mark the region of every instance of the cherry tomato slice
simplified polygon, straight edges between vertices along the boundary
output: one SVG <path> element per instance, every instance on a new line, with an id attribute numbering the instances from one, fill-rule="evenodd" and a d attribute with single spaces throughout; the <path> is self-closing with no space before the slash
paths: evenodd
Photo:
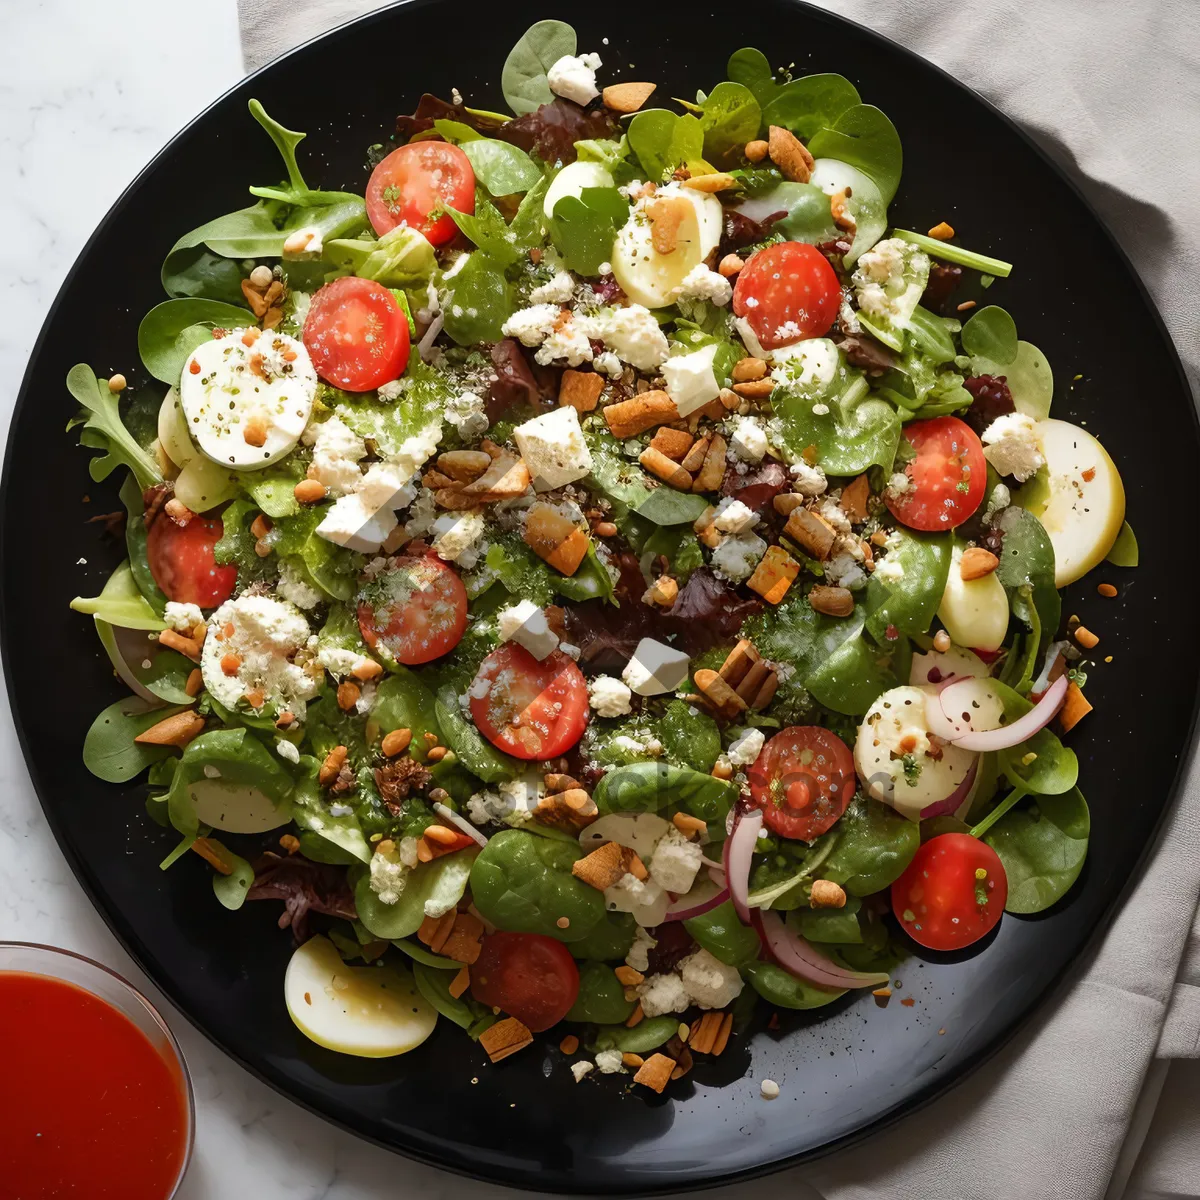
<path id="1" fill-rule="evenodd" d="M 369 391 L 397 378 L 403 373 L 409 360 L 410 338 L 407 319 L 390 290 L 373 281 L 347 276 L 324 285 L 313 296 L 305 322 L 303 340 L 319 376 L 336 387 L 353 392 Z"/>
<path id="2" fill-rule="evenodd" d="M 230 597 L 237 580 L 237 565 L 216 565 L 212 549 L 224 533 L 221 518 L 195 516 L 183 527 L 161 512 L 152 523 L 147 535 L 147 554 L 150 571 L 156 583 L 169 600 L 212 608 L 218 606 Z"/>
<path id="3" fill-rule="evenodd" d="M 399 225 L 404 224 L 419 231 L 434 245 L 444 244 L 455 235 L 457 228 L 452 218 L 443 215 L 431 220 L 431 214 L 448 206 L 469 214 L 474 213 L 475 177 L 470 161 L 460 148 L 445 142 L 425 140 L 407 144 L 389 154 L 373 170 L 365 192 L 367 213 L 373 227 L 380 236 Z"/>
<path id="4" fill-rule="evenodd" d="M 784 838 L 811 841 L 826 831 L 842 816 L 856 791 L 856 775 L 852 752 L 836 734 L 818 726 L 794 726 L 783 730 L 768 741 L 747 773 L 754 804 L 763 811 L 765 824 L 773 832 Z"/>
<path id="5" fill-rule="evenodd" d="M 813 246 L 795 242 L 783 242 L 766 247 L 753 255 L 738 275 L 732 300 L 734 314 L 746 319 L 763 348 L 772 349 L 804 339 L 823 336 L 833 325 L 840 307 L 841 289 L 835 272 L 824 256 Z"/>
<path id="6" fill-rule="evenodd" d="M 912 422 L 904 426 L 904 435 L 916 456 L 906 464 L 904 472 L 912 486 L 902 494 L 885 493 L 886 504 L 898 521 L 912 529 L 935 532 L 953 528 L 963 523 L 978 509 L 986 490 L 986 463 L 980 438 L 967 424 L 951 415 Z"/>
<path id="7" fill-rule="evenodd" d="M 479 957 L 469 968 L 472 997 L 486 1006 L 498 1008 L 521 1021 L 533 1032 L 542 1032 L 564 1018 L 575 1002 L 579 992 L 579 972 L 570 951 L 556 939 L 540 934 L 512 932 L 496 932 L 484 937 Z"/>
<path id="8" fill-rule="evenodd" d="M 893 911 L 902 928 L 920 945 L 938 951 L 955 950 L 972 944 L 990 932 L 1000 920 L 1007 900 L 1008 885 L 1005 870 L 996 852 L 983 841 L 963 833 L 945 833 L 922 844 L 904 873 L 892 884 L 891 899 Z"/>
<path id="9" fill-rule="evenodd" d="M 587 686 L 581 671 L 571 658 L 557 650 L 541 662 L 521 646 L 507 641 L 483 660 L 470 691 L 470 709 L 476 726 L 497 748 L 524 760 L 546 759 L 563 754 L 579 740 L 587 724 Z"/>
<path id="10" fill-rule="evenodd" d="M 466 591 L 456 570 L 430 554 L 424 557 L 402 556 L 393 559 L 388 567 L 364 585 L 357 596 L 357 616 L 363 638 L 371 648 L 381 648 L 401 664 L 412 665 L 426 663 L 447 653 L 460 642 L 467 623 L 468 601 Z"/>

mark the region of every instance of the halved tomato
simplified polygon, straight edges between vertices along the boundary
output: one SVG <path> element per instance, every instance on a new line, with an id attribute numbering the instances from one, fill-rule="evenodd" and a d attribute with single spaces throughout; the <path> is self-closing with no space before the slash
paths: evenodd
<path id="1" fill-rule="evenodd" d="M 442 215 L 432 219 L 432 214 L 446 207 L 470 214 L 474 214 L 475 176 L 470 161 L 461 149 L 446 142 L 426 140 L 407 144 L 392 152 L 374 168 L 366 189 L 367 214 L 376 233 L 381 236 L 398 225 L 404 224 L 421 232 L 434 245 L 444 244 L 453 237 L 457 228 L 452 218 Z"/>
<path id="2" fill-rule="evenodd" d="M 213 608 L 223 603 L 232 593 L 237 580 L 237 568 L 235 564 L 219 565 L 215 562 L 213 548 L 223 535 L 223 521 L 218 517 L 193 516 L 186 525 L 179 525 L 163 512 L 153 520 L 147 535 L 147 558 L 152 576 L 168 599 L 182 603 L 194 603 L 203 608 Z"/>
<path id="3" fill-rule="evenodd" d="M 415 665 L 431 661 L 447 653 L 460 642 L 467 623 L 468 601 L 466 591 L 456 571 L 437 557 L 430 555 L 424 557 L 402 556 L 392 559 L 387 568 L 365 583 L 357 598 L 357 617 L 363 638 L 371 648 L 381 648 L 400 664 Z"/>
<path id="4" fill-rule="evenodd" d="M 732 302 L 735 315 L 745 317 L 764 349 L 773 349 L 807 338 L 824 336 L 832 326 L 840 307 L 841 291 L 836 274 L 825 257 L 813 246 L 795 242 L 783 242 L 766 247 L 753 255 L 738 276 Z"/>
<path id="5" fill-rule="evenodd" d="M 521 1021 L 532 1032 L 540 1032 L 550 1028 L 565 1017 L 577 999 L 580 983 L 578 969 L 570 952 L 560 941 L 545 935 L 515 932 L 495 932 L 484 937 L 479 957 L 469 968 L 472 997 L 486 1006 L 498 1008 Z"/>
<path id="6" fill-rule="evenodd" d="M 912 485 L 904 493 L 885 492 L 885 502 L 897 520 L 915 530 L 932 532 L 950 529 L 962 524 L 979 508 L 986 488 L 986 462 L 980 437 L 964 422 L 952 415 L 911 422 L 904 426 L 903 434 L 914 455 L 903 470 Z"/>
<path id="7" fill-rule="evenodd" d="M 397 378 L 405 371 L 410 353 L 410 336 L 407 318 L 389 290 L 374 281 L 347 276 L 324 285 L 313 296 L 305 322 L 303 340 L 319 376 L 331 385 L 353 392 L 369 391 Z"/>
<path id="8" fill-rule="evenodd" d="M 828 830 L 842 815 L 856 792 L 856 774 L 852 752 L 836 734 L 817 726 L 795 726 L 783 730 L 768 741 L 747 773 L 754 804 L 762 810 L 765 824 L 773 832 L 784 838 L 810 841 Z"/>
<path id="9" fill-rule="evenodd" d="M 512 642 L 505 642 L 484 660 L 469 691 L 472 718 L 482 734 L 498 748 L 520 759 L 537 760 L 559 756 L 576 744 L 586 727 L 588 702 L 586 679 L 571 657 L 557 650 L 540 662 L 529 651 Z"/>

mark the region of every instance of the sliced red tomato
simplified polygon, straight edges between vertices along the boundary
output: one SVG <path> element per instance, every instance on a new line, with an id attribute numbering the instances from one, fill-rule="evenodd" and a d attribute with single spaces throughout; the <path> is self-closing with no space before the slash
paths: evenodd
<path id="1" fill-rule="evenodd" d="M 563 754 L 579 740 L 587 724 L 588 695 L 584 676 L 573 660 L 558 650 L 539 662 L 527 649 L 508 641 L 483 660 L 470 691 L 470 708 L 475 725 L 497 748 L 524 760 L 548 759 Z"/>
<path id="2" fill-rule="evenodd" d="M 885 500 L 891 512 L 902 524 L 919 531 L 942 531 L 961 525 L 977 510 L 983 499 L 986 487 L 986 463 L 980 438 L 967 424 L 954 416 L 943 416 L 905 424 L 903 435 L 916 456 L 903 469 L 912 486 L 901 495 L 885 492 Z"/>
<path id="3" fill-rule="evenodd" d="M 545 935 L 513 932 L 495 932 L 484 937 L 479 957 L 469 968 L 471 991 L 477 1001 L 489 1007 L 498 1008 L 521 1021 L 532 1032 L 544 1031 L 563 1019 L 576 1001 L 579 989 L 579 973 L 571 953 L 561 942 Z"/>
<path id="4" fill-rule="evenodd" d="M 357 597 L 357 616 L 363 638 L 371 648 L 381 648 L 401 664 L 414 665 L 428 662 L 449 652 L 460 642 L 467 623 L 468 598 L 461 580 L 453 568 L 433 555 L 421 557 L 401 556 L 392 560 L 387 568 L 365 583 Z"/>
<path id="5" fill-rule="evenodd" d="M 365 192 L 367 213 L 373 227 L 380 236 L 399 225 L 404 224 L 421 232 L 434 245 L 444 244 L 456 234 L 457 227 L 451 217 L 442 215 L 433 220 L 430 215 L 446 207 L 470 214 L 474 213 L 475 177 L 470 161 L 461 149 L 446 142 L 423 140 L 402 146 L 383 159 L 373 170 Z"/>
<path id="6" fill-rule="evenodd" d="M 313 296 L 304 325 L 303 340 L 319 376 L 336 387 L 353 392 L 369 391 L 399 377 L 406 368 L 410 353 L 409 322 L 389 289 L 373 281 L 347 276 L 324 285 Z"/>
<path id="7" fill-rule="evenodd" d="M 983 841 L 963 833 L 945 833 L 922 844 L 904 873 L 892 884 L 891 897 L 893 911 L 902 928 L 920 945 L 939 951 L 956 950 L 972 944 L 990 932 L 1000 920 L 1007 900 L 1008 883 L 1003 864 L 994 850 Z"/>
<path id="8" fill-rule="evenodd" d="M 237 580 L 237 565 L 217 565 L 212 549 L 224 533 L 221 518 L 194 516 L 185 526 L 178 525 L 163 512 L 152 523 L 147 535 L 147 554 L 150 571 L 156 583 L 170 601 L 196 604 L 203 608 L 214 608 L 230 597 Z"/>
<path id="9" fill-rule="evenodd" d="M 824 336 L 832 326 L 840 308 L 841 291 L 837 276 L 827 260 L 814 246 L 795 242 L 783 242 L 766 247 L 752 256 L 738 275 L 732 302 L 734 314 L 745 318 L 763 347 L 772 349 L 808 338 Z"/>
<path id="10" fill-rule="evenodd" d="M 818 726 L 794 726 L 783 730 L 768 741 L 747 773 L 754 804 L 763 811 L 765 825 L 773 832 L 784 838 L 811 841 L 826 831 L 842 816 L 856 791 L 856 774 L 852 752 L 836 734 Z"/>

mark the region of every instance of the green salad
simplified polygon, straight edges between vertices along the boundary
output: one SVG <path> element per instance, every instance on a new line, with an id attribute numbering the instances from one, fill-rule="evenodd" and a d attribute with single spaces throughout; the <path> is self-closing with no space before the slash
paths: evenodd
<path id="1" fill-rule="evenodd" d="M 1071 890 L 1088 852 L 1089 816 L 1065 734 L 1091 709 L 1083 691 L 1099 637 L 1063 613 L 1059 591 L 1101 564 L 1135 565 L 1120 474 L 1095 436 L 1051 415 L 1052 367 L 998 304 L 1011 264 L 959 246 L 941 213 L 925 214 L 928 233 L 894 228 L 888 210 L 901 184 L 902 145 L 894 125 L 839 74 L 792 77 L 754 49 L 737 50 L 712 90 L 671 101 L 650 81 L 603 77 L 605 51 L 580 53 L 571 26 L 551 19 L 532 26 L 506 59 L 503 113 L 429 95 L 367 154 L 360 192 L 312 187 L 294 133 L 251 100 L 250 113 L 280 151 L 280 178 L 250 186 L 250 204 L 180 236 L 161 267 L 166 298 L 140 321 L 138 370 L 104 379 L 83 363 L 67 376 L 94 481 L 119 476 L 127 556 L 96 598 L 77 598 L 129 693 L 99 713 L 82 748 L 88 769 L 110 784 L 147 780 L 149 815 L 164 828 L 164 869 L 210 872 L 218 904 L 276 901 L 297 945 L 282 984 L 292 1019 L 317 1044 L 380 1058 L 414 1049 L 444 1017 L 499 1062 L 551 1029 L 575 1078 L 619 1072 L 660 1093 L 764 1014 L 819 1007 L 861 988 L 886 1001 L 891 970 L 904 955 L 972 946 L 1009 914 L 1040 913 Z"/>

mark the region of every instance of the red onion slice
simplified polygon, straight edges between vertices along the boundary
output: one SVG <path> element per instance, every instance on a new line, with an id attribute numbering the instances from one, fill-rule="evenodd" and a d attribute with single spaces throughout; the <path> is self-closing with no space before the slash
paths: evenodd
<path id="1" fill-rule="evenodd" d="M 1010 725 L 987 731 L 966 734 L 954 740 L 953 744 L 963 749 L 984 752 L 1006 749 L 1024 742 L 1049 724 L 1064 703 L 1070 681 L 1067 675 L 1063 675 L 1049 686 L 1043 697 L 1032 710 Z"/>
<path id="2" fill-rule="evenodd" d="M 851 971 L 840 966 L 817 951 L 804 939 L 787 928 L 782 919 L 776 914 L 768 911 L 761 914 L 760 934 L 769 953 L 781 967 L 797 977 L 823 988 L 842 990 L 881 986 L 888 982 L 889 974 Z"/>
<path id="3" fill-rule="evenodd" d="M 730 897 L 729 888 L 706 875 L 697 878 L 692 888 L 686 893 L 679 896 L 669 905 L 664 921 L 685 920 L 702 914 L 720 905 Z"/>
<path id="4" fill-rule="evenodd" d="M 921 820 L 954 813 L 966 798 L 973 787 L 978 768 L 978 758 L 967 772 L 959 786 L 948 796 L 944 799 L 933 803 L 921 810 L 920 815 Z"/>
<path id="5" fill-rule="evenodd" d="M 745 924 L 751 924 L 750 909 L 748 902 L 750 869 L 758 835 L 762 827 L 763 818 L 761 810 L 755 809 L 735 817 L 732 831 L 724 846 L 723 855 L 728 889 L 738 917 Z"/>
<path id="6" fill-rule="evenodd" d="M 443 804 L 435 802 L 432 807 L 439 817 L 451 824 L 470 837 L 482 847 L 486 847 L 488 843 L 488 838 L 465 819 Z"/>

